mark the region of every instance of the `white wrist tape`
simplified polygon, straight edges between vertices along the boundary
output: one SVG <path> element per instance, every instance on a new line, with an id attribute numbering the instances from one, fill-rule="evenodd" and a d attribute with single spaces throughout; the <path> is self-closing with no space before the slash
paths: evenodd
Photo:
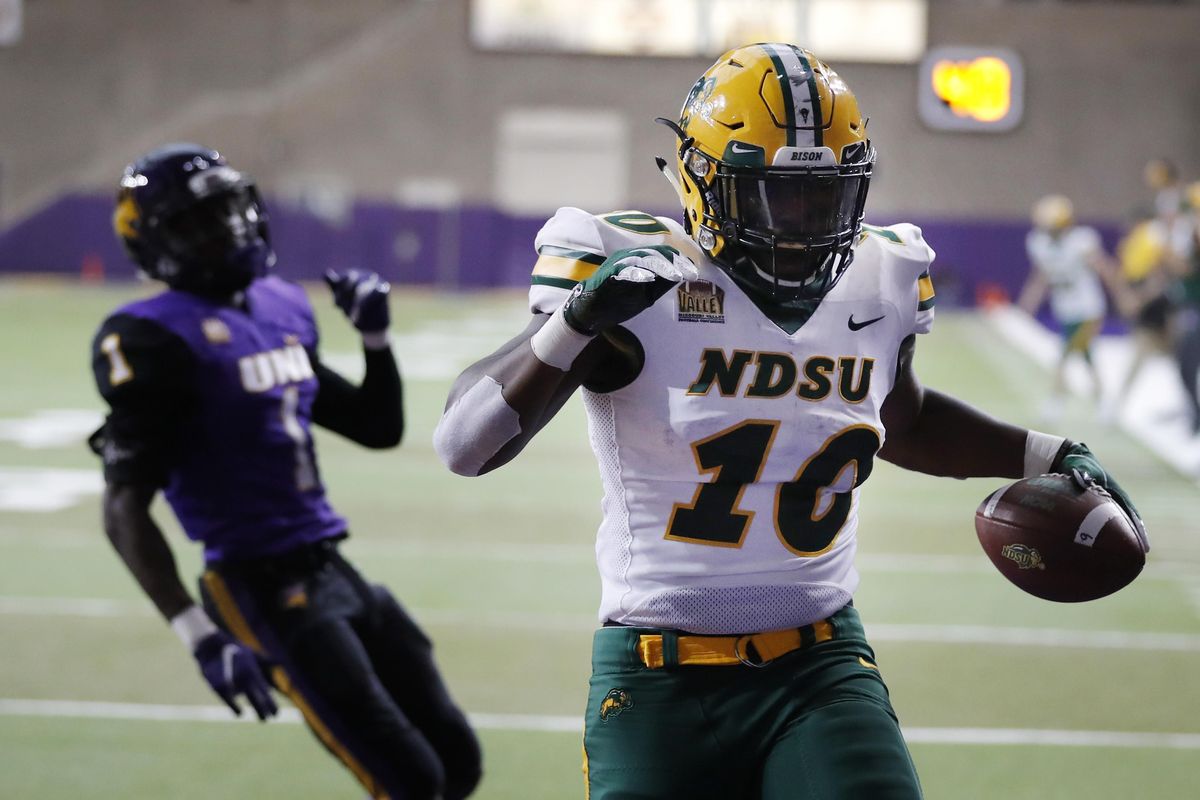
<path id="1" fill-rule="evenodd" d="M 194 652 L 199 642 L 211 634 L 218 632 L 218 629 L 202 608 L 197 605 L 193 605 L 171 618 L 170 625 L 180 639 L 190 652 Z"/>
<path id="2" fill-rule="evenodd" d="M 388 331 L 385 329 L 381 331 L 363 332 L 361 336 L 364 347 L 369 350 L 378 350 L 383 349 L 389 346 L 389 340 Z"/>
<path id="3" fill-rule="evenodd" d="M 1047 473 L 1050 469 L 1054 459 L 1066 437 L 1052 435 L 1029 430 L 1027 434 L 1024 461 L 1024 478 L 1033 477 Z"/>
<path id="4" fill-rule="evenodd" d="M 529 340 L 535 356 L 543 363 L 563 371 L 568 371 L 577 357 L 594 337 L 579 333 L 566 322 L 564 315 L 564 307 L 560 306 L 543 326 Z"/>
<path id="5" fill-rule="evenodd" d="M 454 473 L 465 476 L 476 476 L 487 462 L 497 454 L 504 445 L 521 432 L 519 414 L 508 405 L 502 394 L 502 385 L 485 374 L 478 382 L 462 395 L 445 411 L 434 432 L 433 443 L 436 451 L 443 462 Z"/>

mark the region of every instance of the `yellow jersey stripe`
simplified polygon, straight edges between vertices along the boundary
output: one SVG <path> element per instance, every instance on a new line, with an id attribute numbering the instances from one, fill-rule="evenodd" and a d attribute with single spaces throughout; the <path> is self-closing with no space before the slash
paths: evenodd
<path id="1" fill-rule="evenodd" d="M 535 278 L 548 278 L 580 282 L 592 276 L 603 261 L 603 257 L 583 251 L 575 251 L 562 248 L 543 246 L 539 251 L 539 257 L 533 268 L 532 273 Z"/>
<path id="2" fill-rule="evenodd" d="M 924 302 L 934 297 L 935 293 L 931 279 L 927 271 L 918 278 L 919 296 L 919 301 Z"/>
<path id="3" fill-rule="evenodd" d="M 918 279 L 918 312 L 926 311 L 933 308 L 935 304 L 935 291 L 929 273 L 927 272 L 921 274 Z"/>

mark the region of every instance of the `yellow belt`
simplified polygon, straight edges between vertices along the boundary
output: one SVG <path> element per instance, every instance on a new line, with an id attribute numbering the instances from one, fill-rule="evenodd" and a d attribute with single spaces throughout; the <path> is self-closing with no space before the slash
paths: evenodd
<path id="1" fill-rule="evenodd" d="M 834 638 L 833 625 L 826 619 L 808 626 L 736 636 L 709 636 L 662 634 L 646 634 L 639 636 L 638 654 L 641 661 L 647 668 L 658 669 L 670 665 L 692 665 L 721 666 L 741 664 L 758 667 L 807 645 L 828 641 Z M 674 656 L 669 652 L 673 641 Z"/>

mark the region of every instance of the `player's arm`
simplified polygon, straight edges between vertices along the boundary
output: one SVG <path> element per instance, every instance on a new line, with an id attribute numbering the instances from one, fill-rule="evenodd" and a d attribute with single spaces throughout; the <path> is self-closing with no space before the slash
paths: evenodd
<path id="1" fill-rule="evenodd" d="M 144 592 L 168 622 L 196 604 L 180 580 L 174 556 L 161 531 L 151 516 L 149 509 L 158 488 L 152 485 L 114 481 L 107 483 L 103 496 L 103 521 L 106 534 L 117 553 Z"/>
<path id="2" fill-rule="evenodd" d="M 158 488 L 164 486 L 173 456 L 180 421 L 188 414 L 188 391 L 184 378 L 192 355 L 181 341 L 154 323 L 120 314 L 105 321 L 93 345 L 93 369 L 98 389 L 111 408 L 104 425 L 90 438 L 90 446 L 102 457 L 106 487 L 102 499 L 103 529 L 117 554 L 142 589 L 196 659 L 203 676 L 235 713 L 241 714 L 234 697 L 243 692 L 261 719 L 273 715 L 277 709 L 253 654 L 218 628 L 182 584 L 172 551 L 149 510 Z"/>
<path id="3" fill-rule="evenodd" d="M 1148 549 L 1144 526 L 1130 498 L 1085 445 L 1065 438 L 1026 429 L 995 419 L 970 405 L 949 395 L 924 387 L 917 378 L 913 364 L 916 337 L 911 335 L 902 342 L 898 355 L 897 379 L 880 412 L 887 436 L 879 457 L 903 468 L 938 476 L 958 478 L 989 477 L 1016 479 L 1049 473 L 1080 474 L 1081 479 L 1095 481 L 1108 490 L 1125 511 Z"/>
<path id="4" fill-rule="evenodd" d="M 1049 287 L 1048 280 L 1041 270 L 1034 267 L 1020 293 L 1017 305 L 1031 315 L 1035 314 L 1045 298 Z"/>
<path id="5" fill-rule="evenodd" d="M 1128 285 L 1121 275 L 1120 265 L 1112 258 L 1107 255 L 1098 243 L 1096 247 L 1087 257 L 1087 266 L 1100 277 L 1102 283 L 1109 294 L 1113 299 L 1122 316 L 1129 317 L 1135 315 L 1139 304 L 1136 294 Z"/>
<path id="6" fill-rule="evenodd" d="M 472 365 L 456 379 L 434 437 L 434 446 L 444 463 L 455 473 L 467 476 L 481 475 L 509 462 L 551 420 L 573 392 L 601 372 L 631 367 L 617 339 L 608 335 L 619 325 L 647 308 L 679 281 L 696 277 L 695 266 L 672 247 L 660 246 L 615 251 L 553 314 L 534 314 L 525 330 L 488 356 Z"/>
<path id="7" fill-rule="evenodd" d="M 1028 431 L 993 418 L 968 404 L 943 393 L 924 387 L 917 378 L 913 364 L 916 336 L 911 334 L 901 344 L 898 356 L 896 383 L 880 411 L 887 436 L 880 457 L 906 469 L 947 477 L 990 477 L 1019 478 L 1024 476 L 1024 451 Z"/>
<path id="8" fill-rule="evenodd" d="M 402 381 L 386 334 L 390 323 L 388 303 L 389 284 L 373 274 L 353 270 L 343 274 L 331 271 L 325 275 L 336 303 L 362 335 L 365 365 L 362 384 L 355 386 L 311 354 L 320 387 L 312 409 L 314 422 L 369 448 L 380 449 L 394 447 L 400 443 L 404 429 Z"/>

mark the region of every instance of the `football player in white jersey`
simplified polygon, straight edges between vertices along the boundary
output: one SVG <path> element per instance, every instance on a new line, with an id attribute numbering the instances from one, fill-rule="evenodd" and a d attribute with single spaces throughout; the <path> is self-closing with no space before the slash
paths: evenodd
<path id="1" fill-rule="evenodd" d="M 854 567 L 859 492 L 877 455 L 905 467 L 941 475 L 1018 477 L 1076 468 L 1111 486 L 1136 519 L 1132 506 L 1083 445 L 998 422 L 945 395 L 922 387 L 911 368 L 914 343 L 932 324 L 934 295 L 928 272 L 933 253 L 912 224 L 878 228 L 861 225 L 875 154 L 854 95 L 837 75 L 808 51 L 786 44 L 755 44 L 728 52 L 698 80 L 676 122 L 663 120 L 678 136 L 678 158 L 670 174 L 684 207 L 684 223 L 628 210 L 596 216 L 575 208 L 561 208 L 538 234 L 528 328 L 459 376 L 435 435 L 435 449 L 456 474 L 479 475 L 510 461 L 580 387 L 605 490 L 596 550 L 603 587 L 584 734 L 585 777 L 590 798 L 915 798 L 921 789 L 876 663 L 851 600 L 859 579 Z"/>
<path id="2" fill-rule="evenodd" d="M 1095 229 L 1075 223 L 1072 202 L 1063 195 L 1049 195 L 1037 200 L 1032 210 L 1033 229 L 1027 234 L 1026 245 L 1031 271 L 1017 304 L 1033 315 L 1049 293 L 1052 314 L 1061 330 L 1064 343 L 1055 371 L 1052 393 L 1043 409 L 1043 418 L 1056 422 L 1061 415 L 1066 393 L 1065 371 L 1072 355 L 1079 355 L 1087 366 L 1092 382 L 1094 400 L 1100 401 L 1102 385 L 1097 367 L 1092 357 L 1091 344 L 1100 329 L 1107 310 L 1104 287 L 1106 283 L 1117 299 L 1122 299 L 1126 290 L 1117 277 L 1117 268 L 1104 252 L 1099 235 Z"/>

